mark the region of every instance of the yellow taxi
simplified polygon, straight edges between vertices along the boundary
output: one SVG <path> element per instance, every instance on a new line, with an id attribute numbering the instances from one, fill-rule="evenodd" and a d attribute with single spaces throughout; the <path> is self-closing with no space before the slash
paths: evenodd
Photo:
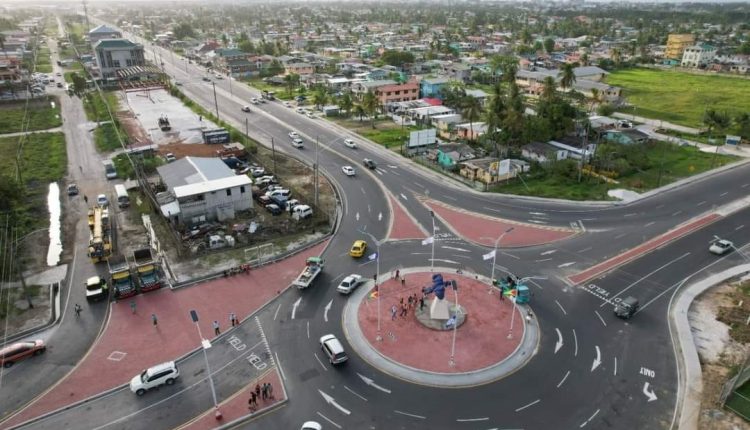
<path id="1" fill-rule="evenodd" d="M 362 240 L 358 240 L 353 243 L 349 253 L 350 256 L 355 258 L 359 258 L 363 256 L 366 250 L 367 246 L 366 242 Z"/>

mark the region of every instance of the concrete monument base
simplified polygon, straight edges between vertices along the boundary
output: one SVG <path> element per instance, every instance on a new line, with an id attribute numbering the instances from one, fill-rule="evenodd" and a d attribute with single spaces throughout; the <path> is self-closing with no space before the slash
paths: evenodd
<path id="1" fill-rule="evenodd" d="M 452 330 L 454 329 L 453 325 L 447 325 L 450 316 L 456 314 L 456 307 L 453 302 L 444 299 L 443 302 L 448 315 L 445 319 L 435 319 L 431 318 L 431 309 L 426 306 L 421 310 L 418 305 L 415 310 L 415 315 L 418 321 L 427 328 L 440 331 Z M 458 308 L 458 315 L 455 322 L 459 328 L 466 320 L 468 314 L 465 308 L 459 305 Z"/>

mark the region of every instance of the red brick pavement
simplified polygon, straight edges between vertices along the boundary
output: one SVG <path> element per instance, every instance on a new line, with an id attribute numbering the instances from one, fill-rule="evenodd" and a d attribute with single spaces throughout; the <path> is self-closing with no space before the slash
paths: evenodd
<path id="1" fill-rule="evenodd" d="M 706 216 L 682 225 L 666 233 L 651 239 L 638 246 L 576 274 L 568 277 L 569 282 L 575 285 L 583 283 L 603 273 L 613 269 L 630 261 L 664 244 L 688 234 L 718 220 L 721 216 L 717 214 L 710 214 Z"/>
<path id="2" fill-rule="evenodd" d="M 236 393 L 229 399 L 219 405 L 222 417 L 219 421 L 215 417 L 215 410 L 212 408 L 193 421 L 179 428 L 181 429 L 198 430 L 209 430 L 244 417 L 251 419 L 251 415 L 256 415 L 261 414 L 283 402 L 286 398 L 286 394 L 283 388 L 277 369 L 273 370 Z M 248 402 L 251 396 L 250 392 L 255 389 L 256 384 L 262 385 L 269 381 L 273 387 L 273 399 L 262 400 L 261 398 L 257 398 L 257 407 L 250 409 Z"/>
<path id="3" fill-rule="evenodd" d="M 381 295 L 381 330 L 383 338 L 381 342 L 376 341 L 377 331 L 377 299 L 368 296 L 359 306 L 358 321 L 365 337 L 375 349 L 392 360 L 407 366 L 431 372 L 454 373 L 479 370 L 499 362 L 508 357 L 519 345 L 523 334 L 524 320 L 519 309 L 515 315 L 513 338 L 507 339 L 510 326 L 512 303 L 508 300 L 500 300 L 497 290 L 493 289 L 492 296 L 488 292 L 488 286 L 472 278 L 454 274 L 444 274 L 446 280 L 455 279 L 458 283 L 458 300 L 468 313 L 467 321 L 458 328 L 456 335 L 455 367 L 449 365 L 453 332 L 432 330 L 418 322 L 412 309 L 406 317 L 398 316 L 392 321 L 391 310 L 392 305 L 400 306 L 400 297 L 407 303 L 407 295 L 417 293 L 420 297 L 421 287 L 431 284 L 432 272 L 406 274 L 406 286 L 402 287 L 400 281 L 391 278 L 379 286 Z M 447 289 L 445 299 L 455 302 L 453 290 Z M 425 302 L 425 307 L 429 306 L 430 297 Z"/>
<path id="4" fill-rule="evenodd" d="M 210 339 L 213 334 L 212 321 L 218 320 L 223 333 L 230 327 L 229 313 L 234 312 L 240 321 L 254 312 L 286 288 L 302 269 L 306 258 L 321 253 L 327 242 L 325 242 L 282 261 L 249 272 L 215 280 L 176 290 L 165 289 L 135 296 L 136 314 L 132 314 L 129 299 L 111 304 L 110 316 L 105 330 L 88 354 L 70 374 L 38 400 L 3 425 L 7 426 L 14 425 L 128 382 L 133 376 L 151 365 L 175 359 L 196 348 L 200 340 L 188 312 L 193 309 L 199 313 L 201 330 L 204 336 Z M 158 325 L 153 327 L 151 314 L 157 314 Z M 118 353 L 126 354 L 118 360 L 114 359 Z"/>
<path id="5" fill-rule="evenodd" d="M 455 234 L 469 241 L 485 246 L 493 246 L 496 239 L 509 228 L 513 226 L 514 230 L 504 236 L 500 247 L 518 247 L 538 245 L 561 240 L 573 236 L 575 232 L 566 228 L 546 227 L 512 221 L 461 210 L 432 200 L 427 200 L 423 202 L 428 207 L 449 226 Z"/>
<path id="6" fill-rule="evenodd" d="M 387 240 L 416 239 L 423 239 L 429 236 L 427 232 L 417 223 L 397 200 L 392 195 L 388 194 L 391 203 L 392 211 L 391 229 Z"/>

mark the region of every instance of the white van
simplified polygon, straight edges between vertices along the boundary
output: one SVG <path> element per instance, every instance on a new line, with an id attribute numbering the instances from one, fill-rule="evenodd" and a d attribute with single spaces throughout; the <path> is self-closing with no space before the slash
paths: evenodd
<path id="1" fill-rule="evenodd" d="M 291 191 L 287 189 L 274 189 L 276 190 L 266 192 L 265 195 L 271 198 L 280 196 L 281 197 L 288 199 L 291 195 Z"/>
<path id="2" fill-rule="evenodd" d="M 123 184 L 116 184 L 114 187 L 117 199 L 118 207 L 125 208 L 129 206 L 129 197 L 126 189 Z"/>
<path id="3" fill-rule="evenodd" d="M 313 213 L 312 208 L 308 205 L 297 205 L 292 208 L 292 216 L 295 220 L 299 220 L 308 218 L 312 217 Z"/>

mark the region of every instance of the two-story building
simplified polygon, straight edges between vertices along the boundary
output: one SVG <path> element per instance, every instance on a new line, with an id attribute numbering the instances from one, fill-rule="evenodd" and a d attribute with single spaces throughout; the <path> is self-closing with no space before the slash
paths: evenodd
<path id="1" fill-rule="evenodd" d="M 103 79 L 111 79 L 116 77 L 116 73 L 119 69 L 135 66 L 145 66 L 144 50 L 143 45 L 135 43 L 127 39 L 102 39 L 97 42 L 94 47 L 98 68 Z"/>
<path id="2" fill-rule="evenodd" d="M 374 93 L 379 102 L 380 105 L 384 107 L 390 103 L 415 100 L 419 98 L 419 84 L 414 81 L 402 84 L 380 86 L 375 89 Z"/>
<path id="3" fill-rule="evenodd" d="M 251 186 L 252 182 L 247 175 L 237 175 L 219 158 L 186 157 L 157 168 L 158 173 L 167 190 L 167 196 L 159 196 L 161 213 L 173 223 L 190 225 L 212 220 L 225 221 L 235 218 L 237 212 L 252 209 L 253 203 Z"/>
<path id="4" fill-rule="evenodd" d="M 446 78 L 426 78 L 421 80 L 420 85 L 420 93 L 422 98 L 428 97 L 441 99 L 442 95 L 442 89 L 448 86 L 450 79 Z"/>
<path id="5" fill-rule="evenodd" d="M 314 73 L 314 67 L 312 64 L 304 62 L 296 62 L 292 63 L 288 63 L 284 65 L 284 75 L 296 74 L 301 76 L 310 75 Z"/>

